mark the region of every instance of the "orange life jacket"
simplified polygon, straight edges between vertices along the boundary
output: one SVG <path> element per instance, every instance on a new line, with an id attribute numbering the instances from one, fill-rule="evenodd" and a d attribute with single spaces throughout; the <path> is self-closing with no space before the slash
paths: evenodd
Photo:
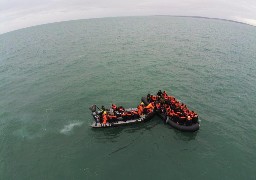
<path id="1" fill-rule="evenodd" d="M 155 101 L 157 100 L 157 97 L 156 96 L 152 96 L 152 100 Z"/>
<path id="2" fill-rule="evenodd" d="M 105 114 L 103 114 L 103 124 L 107 124 L 106 123 L 108 119 L 107 115 Z"/>
<path id="3" fill-rule="evenodd" d="M 140 105 L 136 108 L 138 108 L 138 114 L 141 115 L 143 111 L 143 109 L 142 105 Z"/>
<path id="4" fill-rule="evenodd" d="M 153 109 L 154 107 L 151 103 L 147 105 L 146 108 L 149 109 Z"/>

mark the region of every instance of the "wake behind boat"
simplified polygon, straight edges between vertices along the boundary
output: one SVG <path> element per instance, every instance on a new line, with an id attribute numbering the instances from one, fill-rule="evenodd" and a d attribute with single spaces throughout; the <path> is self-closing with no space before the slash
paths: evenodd
<path id="1" fill-rule="evenodd" d="M 103 106 L 102 105 L 101 109 L 94 105 L 89 108 L 91 110 L 93 118 L 94 118 L 94 123 L 90 126 L 93 128 L 99 128 L 114 127 L 126 125 L 139 123 L 148 121 L 149 120 L 154 116 L 155 112 L 151 109 L 144 107 L 143 103 L 142 103 L 137 107 L 139 108 L 128 108 L 126 109 L 121 106 L 117 107 L 117 106 L 113 104 L 111 108 L 107 109 Z"/>

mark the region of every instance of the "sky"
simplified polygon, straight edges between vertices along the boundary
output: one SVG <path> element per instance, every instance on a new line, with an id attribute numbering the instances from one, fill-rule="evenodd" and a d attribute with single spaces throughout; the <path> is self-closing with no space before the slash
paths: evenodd
<path id="1" fill-rule="evenodd" d="M 0 34 L 23 28 L 37 25 L 71 20 L 107 17 L 130 16 L 164 15 L 187 16 L 199 16 L 232 20 L 249 24 L 256 26 L 256 0 L 177 0 L 0 0 Z"/>

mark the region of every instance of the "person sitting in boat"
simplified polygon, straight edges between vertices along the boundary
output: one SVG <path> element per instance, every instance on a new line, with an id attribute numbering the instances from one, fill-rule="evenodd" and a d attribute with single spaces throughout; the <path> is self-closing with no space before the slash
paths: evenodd
<path id="1" fill-rule="evenodd" d="M 172 100 L 171 98 L 171 104 L 174 105 L 175 105 L 177 101 L 176 100 L 174 97 Z"/>
<path id="2" fill-rule="evenodd" d="M 154 108 L 154 103 L 152 102 L 148 104 L 145 108 L 146 108 L 148 113 L 153 112 Z"/>
<path id="3" fill-rule="evenodd" d="M 194 123 L 198 122 L 198 116 L 193 110 L 190 115 L 192 119 L 193 124 Z"/>
<path id="4" fill-rule="evenodd" d="M 157 99 L 157 97 L 152 95 L 150 97 L 150 101 L 148 102 L 155 102 Z"/>
<path id="5" fill-rule="evenodd" d="M 192 118 L 188 115 L 186 119 L 186 125 L 188 126 L 192 125 Z"/>
<path id="6" fill-rule="evenodd" d="M 171 113 L 172 117 L 172 120 L 177 123 L 178 123 L 179 119 L 179 115 L 174 111 L 172 109 L 172 115 Z"/>
<path id="7" fill-rule="evenodd" d="M 165 99 L 163 100 L 168 100 L 168 96 L 166 92 L 164 91 L 163 90 L 162 97 Z"/>
<path id="8" fill-rule="evenodd" d="M 121 113 L 122 113 L 126 110 L 121 106 L 120 106 L 116 109 Z"/>
<path id="9" fill-rule="evenodd" d="M 166 113 L 167 112 L 169 112 L 171 108 L 170 107 L 168 104 L 165 104 Z"/>
<path id="10" fill-rule="evenodd" d="M 171 102 L 174 98 L 173 96 L 168 96 L 168 98 Z"/>
<path id="11" fill-rule="evenodd" d="M 112 104 L 112 108 L 114 112 L 115 111 L 117 110 L 117 106 L 114 104 Z"/>
<path id="12" fill-rule="evenodd" d="M 138 111 L 133 110 L 131 111 L 132 115 L 133 120 L 134 119 L 139 118 L 139 114 Z"/>
<path id="13" fill-rule="evenodd" d="M 127 112 L 125 111 L 121 113 L 121 116 L 124 121 L 126 121 L 128 119 L 127 114 Z"/>
<path id="14" fill-rule="evenodd" d="M 127 115 L 127 120 L 128 120 L 132 119 L 132 115 L 131 111 L 127 111 L 126 117 Z"/>
<path id="15" fill-rule="evenodd" d="M 113 114 L 109 114 L 108 116 L 109 120 L 109 122 L 116 122 L 117 120 L 117 116 Z"/>
<path id="16" fill-rule="evenodd" d="M 182 115 L 180 115 L 179 119 L 178 124 L 183 125 L 184 125 L 184 124 L 186 121 L 186 117 Z"/>
<path id="17" fill-rule="evenodd" d="M 172 118 L 173 118 L 173 117 L 175 114 L 174 110 L 170 109 L 169 113 L 168 111 L 167 114 L 168 116 Z"/>
<path id="18" fill-rule="evenodd" d="M 161 105 L 158 101 L 158 104 L 157 102 L 155 106 L 157 111 L 160 111 L 161 107 Z"/>

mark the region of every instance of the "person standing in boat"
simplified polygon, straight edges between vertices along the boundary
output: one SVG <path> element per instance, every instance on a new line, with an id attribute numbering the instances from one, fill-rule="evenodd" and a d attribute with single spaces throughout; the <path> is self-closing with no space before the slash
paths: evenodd
<path id="1" fill-rule="evenodd" d="M 149 92 L 147 95 L 147 101 L 150 102 L 151 98 L 151 96 Z"/>
<path id="2" fill-rule="evenodd" d="M 103 122 L 104 127 L 105 126 L 108 120 L 108 116 L 106 111 L 104 111 L 102 116 Z"/>
<path id="3" fill-rule="evenodd" d="M 160 89 L 157 93 L 157 96 L 160 96 L 158 97 L 162 96 L 162 91 Z"/>
<path id="4" fill-rule="evenodd" d="M 99 108 L 100 111 L 99 114 L 100 116 L 103 115 L 104 111 L 106 111 L 105 107 L 102 105 L 100 110 Z"/>
<path id="5" fill-rule="evenodd" d="M 142 101 L 138 107 L 137 106 L 138 112 L 138 113 L 141 117 L 142 114 L 143 116 L 144 104 Z"/>

